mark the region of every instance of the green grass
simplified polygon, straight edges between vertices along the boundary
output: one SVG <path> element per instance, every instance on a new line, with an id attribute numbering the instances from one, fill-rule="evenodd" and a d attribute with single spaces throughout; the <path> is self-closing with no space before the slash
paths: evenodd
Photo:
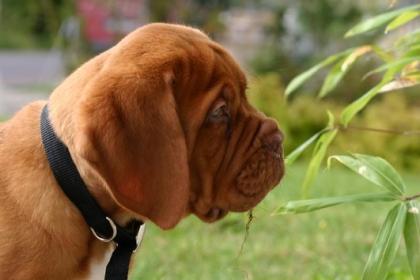
<path id="1" fill-rule="evenodd" d="M 172 231 L 162 231 L 152 225 L 148 225 L 143 243 L 136 256 L 136 264 L 131 279 L 245 279 L 273 279 L 298 280 L 313 279 L 320 280 L 327 279 L 348 280 L 359 279 L 373 242 L 388 209 L 392 207 L 393 203 L 387 203 L 344 205 L 306 214 L 279 216 L 270 216 L 271 212 L 282 202 L 299 198 L 299 188 L 306 168 L 298 165 L 288 170 L 285 180 L 253 211 L 256 217 L 251 225 L 249 236 L 242 253 L 238 256 L 244 237 L 247 218 L 245 214 L 231 214 L 223 220 L 214 224 L 204 224 L 195 217 L 188 217 Z M 313 197 L 332 196 L 346 194 L 379 191 L 377 187 L 346 170 L 340 168 L 322 172 L 313 189 Z M 403 241 L 388 279 L 411 279 L 405 254 Z M 404 176 L 413 193 L 419 191 L 418 183 L 420 176 L 409 175 Z"/>

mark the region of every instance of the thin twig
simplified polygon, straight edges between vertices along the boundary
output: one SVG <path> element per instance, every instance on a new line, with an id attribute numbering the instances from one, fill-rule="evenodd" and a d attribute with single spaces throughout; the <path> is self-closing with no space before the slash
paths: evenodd
<path id="1" fill-rule="evenodd" d="M 405 196 L 404 201 L 409 201 L 414 200 L 418 198 L 420 198 L 420 193 L 412 196 L 406 197 Z"/>
<path id="2" fill-rule="evenodd" d="M 374 132 L 390 134 L 408 136 L 420 136 L 420 130 L 407 130 L 409 131 L 401 130 L 384 129 L 380 128 L 365 127 L 353 126 L 349 126 L 345 127 L 340 125 L 336 127 L 340 130 L 358 130 Z"/>
<path id="3" fill-rule="evenodd" d="M 241 256 L 246 242 L 248 238 L 250 229 L 250 225 L 254 218 L 253 214 L 252 209 L 248 212 L 248 220 L 245 227 L 245 233 L 244 238 L 241 245 L 240 250 L 238 254 L 238 259 Z"/>

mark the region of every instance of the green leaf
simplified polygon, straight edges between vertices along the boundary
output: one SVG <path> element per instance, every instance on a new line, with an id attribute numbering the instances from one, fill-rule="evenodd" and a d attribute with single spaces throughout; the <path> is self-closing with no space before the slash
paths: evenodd
<path id="1" fill-rule="evenodd" d="M 386 28 L 385 33 L 387 33 L 411 21 L 420 15 L 420 13 L 417 11 L 408 11 L 401 14 L 390 23 L 388 24 Z"/>
<path id="2" fill-rule="evenodd" d="M 393 61 L 394 59 L 393 55 L 390 53 L 384 50 L 380 47 L 375 45 L 373 45 L 371 46 L 374 53 L 381 59 L 385 62 L 389 63 Z"/>
<path id="3" fill-rule="evenodd" d="M 372 193 L 368 194 L 363 194 L 351 195 L 336 197 L 321 198 L 305 200 L 291 201 L 287 202 L 286 204 L 279 207 L 272 215 L 279 215 L 292 213 L 296 214 L 310 212 L 337 205 L 346 203 L 361 202 L 380 202 L 395 201 L 395 197 L 394 197 L 388 193 Z"/>
<path id="4" fill-rule="evenodd" d="M 346 107 L 341 114 L 340 119 L 341 124 L 345 126 L 349 125 L 348 124 L 359 111 L 366 107 L 366 106 L 370 101 L 372 99 L 377 95 L 384 85 L 385 85 L 393 78 L 385 77 L 384 78 L 381 82 L 359 98 Z"/>
<path id="5" fill-rule="evenodd" d="M 385 280 L 396 254 L 403 229 L 407 211 L 406 207 L 402 202 L 393 207 L 388 214 L 378 234 L 374 243 L 364 270 L 362 278 L 364 280 Z"/>
<path id="6" fill-rule="evenodd" d="M 420 56 L 415 56 L 413 57 L 404 57 L 400 59 L 392 61 L 392 62 L 384 64 L 377 68 L 367 73 L 363 78 L 364 79 L 374 74 L 375 74 L 386 71 L 390 71 L 394 74 L 400 71 L 407 65 L 413 62 L 418 61 L 420 60 Z"/>
<path id="7" fill-rule="evenodd" d="M 325 59 L 319 63 L 315 65 L 306 71 L 297 76 L 290 82 L 285 91 L 286 96 L 290 95 L 293 92 L 297 89 L 305 82 L 309 79 L 317 72 L 324 67 L 325 67 L 333 63 L 347 54 L 353 50 L 349 49 L 340 53 L 330 56 Z"/>
<path id="8" fill-rule="evenodd" d="M 353 154 L 357 159 L 361 161 L 373 171 L 374 170 L 378 175 L 371 177 L 371 180 L 377 180 L 377 182 L 381 182 L 383 186 L 387 188 L 391 192 L 400 195 L 405 194 L 406 186 L 403 180 L 397 171 L 393 167 L 392 165 L 382 158 L 374 156 L 369 155 L 357 154 Z"/>
<path id="9" fill-rule="evenodd" d="M 398 78 L 394 80 L 383 86 L 379 92 L 381 93 L 384 92 L 393 91 L 403 89 L 410 87 L 416 86 L 420 84 L 420 76 L 416 76 L 412 75 L 414 76 L 407 76 Z"/>
<path id="10" fill-rule="evenodd" d="M 370 31 L 379 27 L 387 23 L 396 17 L 403 13 L 407 11 L 414 10 L 420 8 L 420 5 L 415 5 L 407 7 L 397 10 L 396 10 L 382 14 L 376 16 L 360 23 L 355 26 L 348 31 L 345 35 L 345 37 L 349 37 L 353 36 Z"/>
<path id="11" fill-rule="evenodd" d="M 311 137 L 298 147 L 289 154 L 285 159 L 285 163 L 286 165 L 290 165 L 295 162 L 298 157 L 312 144 L 319 138 L 321 134 L 323 134 L 326 130 L 327 129 L 323 129 Z"/>
<path id="12" fill-rule="evenodd" d="M 319 98 L 325 97 L 330 92 L 335 89 L 338 84 L 342 79 L 347 72 L 346 70 L 342 71 L 342 66 L 345 59 L 342 60 L 340 60 L 337 64 L 336 63 L 324 80 L 324 82 L 318 95 Z"/>
<path id="13" fill-rule="evenodd" d="M 379 186 L 384 188 L 393 194 L 397 197 L 399 197 L 403 195 L 406 188 L 405 184 L 400 176 L 397 172 L 388 162 L 383 159 L 378 157 L 358 154 L 355 154 L 351 156 L 342 155 L 338 155 L 330 157 L 330 159 L 335 159 L 341 163 L 366 179 Z"/>
<path id="14" fill-rule="evenodd" d="M 313 156 L 309 164 L 304 180 L 302 187 L 302 196 L 306 198 L 311 184 L 312 184 L 317 175 L 320 168 L 321 164 L 325 157 L 329 146 L 334 139 L 337 133 L 336 129 L 330 130 L 324 133 L 319 139 L 315 147 Z"/>
<path id="15" fill-rule="evenodd" d="M 357 59 L 373 50 L 375 51 L 375 48 L 378 52 L 380 49 L 381 48 L 370 45 L 364 45 L 357 48 L 349 55 L 347 57 L 344 61 L 341 68 L 342 68 L 342 71 L 344 71 L 348 70 L 350 66 L 354 64 L 357 60 Z"/>
<path id="16" fill-rule="evenodd" d="M 415 61 L 407 65 L 403 68 L 401 72 L 400 77 L 407 77 L 413 75 L 413 76 L 417 76 L 420 71 L 420 59 L 419 61 Z"/>
<path id="17" fill-rule="evenodd" d="M 330 110 L 327 110 L 328 122 L 326 130 L 327 129 L 334 129 L 335 123 L 335 118 L 333 114 Z"/>
<path id="18" fill-rule="evenodd" d="M 357 59 L 373 50 L 371 45 L 365 45 L 352 50 L 349 54 L 334 65 L 325 79 L 320 91 L 318 97 L 322 98 L 335 89 L 338 84 L 342 79 L 351 67 L 357 60 Z"/>
<path id="19" fill-rule="evenodd" d="M 407 254 L 410 266 L 414 279 L 420 279 L 420 216 L 419 212 L 420 208 L 420 204 L 412 201 L 407 204 L 408 210 L 404 230 L 404 237 L 406 246 Z"/>
<path id="20" fill-rule="evenodd" d="M 404 49 L 416 44 L 418 44 L 420 36 L 420 29 L 416 29 L 414 30 L 406 33 L 397 39 L 393 45 L 394 45 L 394 48 L 400 49 Z"/>
<path id="21" fill-rule="evenodd" d="M 416 44 L 411 46 L 410 46 L 408 50 L 404 53 L 404 57 L 420 57 L 420 44 Z"/>
<path id="22" fill-rule="evenodd" d="M 411 72 L 407 75 L 403 76 L 403 78 L 407 78 L 412 80 L 413 81 L 420 82 L 420 70 Z"/>

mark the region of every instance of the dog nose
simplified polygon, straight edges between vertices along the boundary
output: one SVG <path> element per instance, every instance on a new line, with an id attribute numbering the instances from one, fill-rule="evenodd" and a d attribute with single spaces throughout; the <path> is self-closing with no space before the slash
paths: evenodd
<path id="1" fill-rule="evenodd" d="M 278 131 L 276 132 L 271 134 L 265 137 L 263 141 L 264 143 L 264 147 L 273 152 L 277 152 L 276 153 L 280 152 L 282 142 L 283 138 L 282 134 Z"/>
<path id="2" fill-rule="evenodd" d="M 274 120 L 270 119 L 265 119 L 267 120 L 264 120 L 260 128 L 259 134 L 263 143 L 263 146 L 269 150 L 274 152 L 278 152 L 280 151 L 283 140 L 283 135 L 279 129 L 276 122 Z"/>

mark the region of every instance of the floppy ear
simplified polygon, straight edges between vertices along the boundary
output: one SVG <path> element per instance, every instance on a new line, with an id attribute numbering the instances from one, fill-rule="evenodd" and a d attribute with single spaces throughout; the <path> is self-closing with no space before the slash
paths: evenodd
<path id="1" fill-rule="evenodd" d="M 189 188 L 189 172 L 185 139 L 178 115 L 172 85 L 172 77 L 170 73 L 163 74 L 154 72 L 140 77 L 134 77 L 115 72 L 113 76 L 99 73 L 87 87 L 77 113 L 77 122 L 80 131 L 75 138 L 78 151 L 105 180 L 114 198 L 121 206 L 149 219 L 162 228 L 166 229 L 175 226 L 185 214 L 188 202 Z"/>

